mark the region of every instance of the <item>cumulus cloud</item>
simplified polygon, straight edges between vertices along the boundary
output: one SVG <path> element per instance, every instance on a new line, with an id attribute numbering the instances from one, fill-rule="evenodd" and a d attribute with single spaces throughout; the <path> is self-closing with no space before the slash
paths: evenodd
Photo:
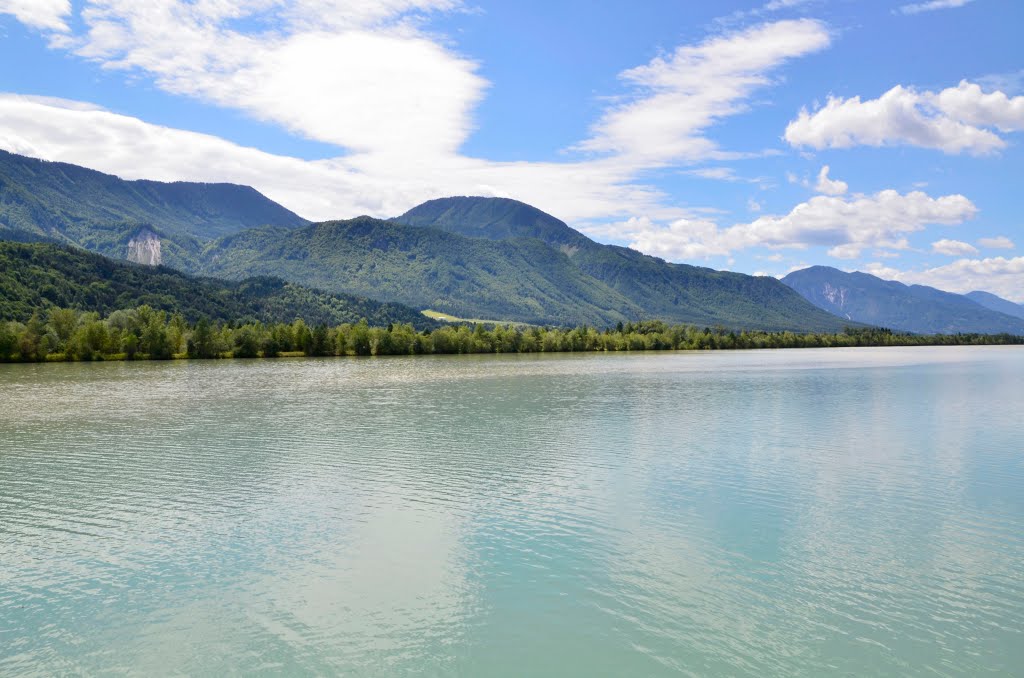
<path id="1" fill-rule="evenodd" d="M 968 243 L 960 241 L 948 239 L 942 239 L 932 243 L 932 252 L 952 256 L 961 256 L 973 254 L 977 254 L 978 250 L 973 246 Z"/>
<path id="2" fill-rule="evenodd" d="M 770 83 L 769 73 L 789 60 L 823 49 L 830 44 L 829 34 L 823 23 L 806 19 L 775 22 L 710 39 L 698 45 L 678 47 L 671 55 L 654 59 L 650 63 L 623 72 L 620 77 L 639 92 L 633 99 L 608 110 L 592 129 L 591 137 L 577 145 L 578 149 L 637 158 L 647 164 L 715 157 L 717 145 L 702 133 L 720 119 L 747 110 L 745 100 L 757 88 Z"/>
<path id="3" fill-rule="evenodd" d="M 786 215 L 765 215 L 753 221 L 722 228 L 710 220 L 682 218 L 663 225 L 646 218 L 635 218 L 609 225 L 594 234 L 626 242 L 633 248 L 671 260 L 726 256 L 735 251 L 757 247 L 803 249 L 813 246 L 828 247 L 829 256 L 841 259 L 857 259 L 866 248 L 882 248 L 890 250 L 904 250 L 910 247 L 907 235 L 924 230 L 927 225 L 938 224 L 953 225 L 974 217 L 977 208 L 963 195 L 950 195 L 934 198 L 917 191 L 905 194 L 886 189 L 874 195 L 855 195 L 848 199 L 830 196 L 816 196 L 796 206 Z"/>
<path id="4" fill-rule="evenodd" d="M 0 14 L 12 15 L 26 25 L 36 29 L 64 32 L 70 30 L 65 20 L 71 13 L 71 5 L 70 0 L 0 0 Z"/>
<path id="5" fill-rule="evenodd" d="M 1002 297 L 1019 303 L 1024 302 L 1024 257 L 1007 258 L 1001 257 L 980 259 L 961 259 L 942 266 L 920 270 L 899 270 L 876 262 L 868 265 L 863 269 L 867 272 L 885 279 L 897 280 L 909 284 L 922 284 L 957 293 L 965 293 L 977 290 L 987 291 Z"/>
<path id="6" fill-rule="evenodd" d="M 76 54 L 108 68 L 151 76 L 162 90 L 245 112 L 255 118 L 280 125 L 298 135 L 361 152 L 428 155 L 452 153 L 472 130 L 471 111 L 481 98 L 487 83 L 475 73 L 478 66 L 418 31 L 410 18 L 429 11 L 451 9 L 452 0 L 392 0 L 387 2 L 320 0 L 281 0 L 194 2 L 179 0 L 91 0 L 80 13 L 88 30 L 70 43 Z M 274 28 L 239 30 L 244 21 L 256 22 L 273 14 Z"/>
<path id="7" fill-rule="evenodd" d="M 824 107 L 812 112 L 805 109 L 786 127 L 785 138 L 791 145 L 817 148 L 847 148 L 859 145 L 875 146 L 908 145 L 937 149 L 949 154 L 969 153 L 976 155 L 991 154 L 1004 148 L 1007 142 L 999 135 L 1024 129 L 1024 96 L 1010 97 L 1000 91 L 985 93 L 978 84 L 962 81 L 956 86 L 937 93 L 898 86 L 892 88 L 877 99 L 864 101 L 858 96 L 846 99 L 831 96 Z"/>
<path id="8" fill-rule="evenodd" d="M 998 237 L 986 238 L 982 238 L 978 240 L 978 244 L 985 248 L 996 249 L 1015 249 L 1015 243 L 1005 236 L 996 236 Z"/>
<path id="9" fill-rule="evenodd" d="M 901 6 L 898 10 L 904 14 L 915 14 L 942 9 L 957 8 L 968 4 L 974 0 L 930 0 L 925 2 L 913 3 Z"/>
<path id="10" fill-rule="evenodd" d="M 736 246 L 748 247 L 758 245 L 802 248 L 815 245 L 832 247 L 833 256 L 848 258 L 859 255 L 859 250 L 868 247 L 879 247 L 891 249 L 907 249 L 906 234 L 923 230 L 929 224 L 956 224 L 973 217 L 977 208 L 963 195 L 950 195 L 934 198 L 918 191 L 902 194 L 894 190 L 885 190 L 873 195 L 856 195 L 849 199 L 831 196 L 816 196 L 796 206 L 787 215 L 762 217 L 750 223 L 734 226 L 723 232 L 723 236 Z"/>
<path id="11" fill-rule="evenodd" d="M 848 189 L 848 184 L 840 180 L 836 180 L 830 179 L 828 175 L 830 170 L 829 165 L 824 165 L 820 170 L 815 187 L 817 192 L 833 196 L 841 195 L 846 193 Z"/>

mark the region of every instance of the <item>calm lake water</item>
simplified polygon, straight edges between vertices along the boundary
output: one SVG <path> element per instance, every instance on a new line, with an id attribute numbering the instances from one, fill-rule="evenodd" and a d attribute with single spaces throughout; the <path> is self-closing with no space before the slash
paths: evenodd
<path id="1" fill-rule="evenodd" d="M 146 363 L 0 365 L 0 675 L 113 674 L 292 674 L 520 676 L 634 676 L 1021 675 L 1024 670 L 1024 348 L 966 347 L 589 355 L 507 356 Z"/>

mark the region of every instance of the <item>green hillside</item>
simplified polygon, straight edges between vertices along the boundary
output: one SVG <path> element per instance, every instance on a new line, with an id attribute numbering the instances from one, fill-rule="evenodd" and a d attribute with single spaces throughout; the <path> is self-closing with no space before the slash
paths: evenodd
<path id="1" fill-rule="evenodd" d="M 24 240 L 33 237 L 74 244 L 120 259 L 126 258 L 128 242 L 146 227 L 161 239 L 164 263 L 178 267 L 188 266 L 206 241 L 243 229 L 268 224 L 291 227 L 305 225 L 306 221 L 247 186 L 180 182 L 129 181 L 71 164 L 44 161 L 0 151 L 0 238 Z"/>
<path id="2" fill-rule="evenodd" d="M 182 314 L 190 323 L 201 317 L 228 322 L 259 320 L 263 322 L 290 322 L 299 316 L 311 325 L 356 322 L 365 317 L 372 325 L 384 326 L 390 323 L 411 323 L 420 329 L 436 327 L 437 323 L 410 308 L 397 304 L 386 304 L 348 295 L 330 294 L 270 277 L 250 278 L 236 282 L 194 277 L 163 267 L 151 267 L 117 261 L 78 249 L 47 243 L 21 243 L 0 240 L 0 320 L 26 321 L 34 311 L 53 307 L 70 308 L 107 314 L 116 310 L 148 305 L 155 309 Z"/>
<path id="3" fill-rule="evenodd" d="M 248 230 L 223 239 L 207 248 L 203 273 L 236 279 L 249 274 L 279 276 L 319 288 L 393 300 L 422 309 L 429 308 L 459 317 L 493 318 L 539 324 L 613 324 L 645 316 L 641 309 L 571 265 L 566 255 L 535 239 L 489 241 L 363 217 L 350 220 L 317 224 L 293 230 L 274 228 Z"/>
<path id="4" fill-rule="evenodd" d="M 558 219 L 524 203 L 502 198 L 454 197 L 428 201 L 395 219 L 399 222 L 479 238 L 498 240 L 521 237 L 535 237 L 566 254 L 572 265 L 605 289 L 613 291 L 632 308 L 642 309 L 643 316 L 700 325 L 766 329 L 797 329 L 805 331 L 840 331 L 845 324 L 833 315 L 815 308 L 775 278 L 757 277 L 682 264 L 675 264 L 623 247 L 596 243 Z"/>
<path id="5" fill-rule="evenodd" d="M 641 319 L 656 319 L 707 326 L 814 331 L 840 331 L 847 323 L 814 307 L 775 280 L 669 264 L 623 248 L 599 245 L 581 236 L 577 247 L 553 247 L 536 238 L 523 238 L 510 226 L 508 239 L 469 237 L 456 233 L 362 217 L 352 220 L 317 224 L 297 229 L 265 228 L 241 232 L 216 241 L 205 250 L 202 273 L 235 279 L 249 274 L 276 275 L 320 288 L 373 296 L 462 317 L 480 317 L 539 324 L 604 326 Z"/>

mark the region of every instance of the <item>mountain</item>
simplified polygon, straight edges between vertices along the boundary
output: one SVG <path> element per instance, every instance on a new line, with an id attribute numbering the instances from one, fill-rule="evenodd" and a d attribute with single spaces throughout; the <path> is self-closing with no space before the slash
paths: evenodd
<path id="1" fill-rule="evenodd" d="M 587 241 L 582 246 L 604 248 L 588 259 L 589 269 L 603 268 L 610 285 L 576 264 L 578 250 L 552 247 L 540 239 L 517 237 L 500 240 L 472 237 L 431 228 L 361 217 L 352 220 L 322 223 L 296 229 L 267 228 L 244 231 L 218 240 L 205 250 L 202 272 L 232 279 L 254 274 L 276 275 L 319 288 L 356 293 L 464 317 L 558 325 L 590 324 L 600 327 L 638 319 L 656 319 L 710 326 L 840 332 L 847 323 L 814 307 L 777 281 L 690 267 L 676 267 L 650 257 Z M 657 284 L 663 284 L 671 298 L 654 298 Z M 632 291 L 640 286 L 643 293 L 629 296 L 620 290 Z"/>
<path id="2" fill-rule="evenodd" d="M 517 238 L 536 238 L 550 245 L 563 245 L 578 246 L 586 242 L 592 242 L 585 236 L 554 217 L 532 206 L 515 200 L 502 198 L 460 197 L 450 197 L 431 200 L 413 208 L 393 221 L 413 226 L 428 227 L 466 236 L 498 240 Z"/>
<path id="3" fill-rule="evenodd" d="M 558 219 L 524 203 L 504 198 L 453 197 L 429 201 L 396 218 L 396 222 L 482 239 L 506 241 L 518 238 L 535 238 L 566 255 L 571 266 L 592 280 L 594 285 L 613 292 L 626 303 L 625 309 L 639 309 L 640 316 L 701 325 L 780 330 L 841 331 L 846 323 L 809 305 L 797 294 L 773 278 L 757 277 L 682 264 L 675 264 L 623 247 L 596 243 Z"/>
<path id="4" fill-rule="evenodd" d="M 988 292 L 980 291 L 972 291 L 964 296 L 987 308 L 1019 318 L 1024 318 L 1024 304 L 1018 304 L 1002 298 Z"/>
<path id="5" fill-rule="evenodd" d="M 71 164 L 44 161 L 0 151 L 0 238 L 15 240 L 44 239 L 76 245 L 123 260 L 133 253 L 144 263 L 162 263 L 183 267 L 193 263 L 203 245 L 213 239 L 251 227 L 266 225 L 296 227 L 309 223 L 248 186 L 181 182 L 167 183 L 144 180 L 130 181 Z"/>
<path id="6" fill-rule="evenodd" d="M 248 230 L 219 240 L 205 251 L 203 273 L 235 279 L 248 275 L 276 275 L 316 287 L 393 300 L 422 309 L 429 308 L 460 317 L 520 321 L 538 324 L 580 324 L 603 325 L 649 316 L 626 299 L 573 267 L 566 255 L 536 239 L 486 240 L 365 217 L 317 224 L 297 229 L 268 228 Z"/>
<path id="7" fill-rule="evenodd" d="M 411 308 L 397 304 L 386 304 L 348 295 L 330 294 L 270 277 L 250 278 L 236 282 L 193 277 L 165 267 L 151 267 L 111 259 L 75 248 L 49 243 L 23 243 L 0 241 L 0 320 L 27 320 L 34 311 L 54 306 L 96 312 L 105 315 L 115 310 L 132 308 L 145 304 L 160 310 L 180 313 L 192 323 L 202 316 L 222 321 L 259 320 L 263 322 L 290 322 L 300 316 L 310 325 L 353 323 L 365 317 L 371 325 L 385 326 L 389 323 L 411 323 L 419 329 L 431 329 L 438 325 Z"/>
<path id="8" fill-rule="evenodd" d="M 554 217 L 519 201 L 491 198 L 450 198 L 427 202 L 391 222 L 367 217 L 312 225 L 248 187 L 225 184 L 167 183 L 125 180 L 88 169 L 0 152 L 0 239 L 25 241 L 48 240 L 77 246 L 118 259 L 240 280 L 255 275 L 273 276 L 339 294 L 348 293 L 437 310 L 457 316 L 557 325 L 585 324 L 603 326 L 646 318 L 714 327 L 807 331 L 841 331 L 847 323 L 815 307 L 776 280 L 671 263 L 621 247 L 596 243 Z"/>
<path id="9" fill-rule="evenodd" d="M 860 272 L 848 273 L 829 267 L 815 266 L 788 274 L 781 280 L 819 307 L 854 321 L 906 331 L 925 334 L 971 332 L 991 334 L 1003 333 L 1024 334 L 1024 320 L 986 308 L 968 297 L 918 285 L 908 286 L 900 282 L 883 280 L 875 276 Z"/>

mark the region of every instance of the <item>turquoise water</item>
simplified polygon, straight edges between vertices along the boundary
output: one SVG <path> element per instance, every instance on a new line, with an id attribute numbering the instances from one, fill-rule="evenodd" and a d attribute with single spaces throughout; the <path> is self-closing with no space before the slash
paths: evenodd
<path id="1" fill-rule="evenodd" d="M 147 363 L 0 365 L 0 675 L 111 674 L 291 674 L 511 676 L 826 675 L 1022 675 L 1024 659 L 1024 350 L 1012 346 L 605 355 L 508 356 Z"/>

